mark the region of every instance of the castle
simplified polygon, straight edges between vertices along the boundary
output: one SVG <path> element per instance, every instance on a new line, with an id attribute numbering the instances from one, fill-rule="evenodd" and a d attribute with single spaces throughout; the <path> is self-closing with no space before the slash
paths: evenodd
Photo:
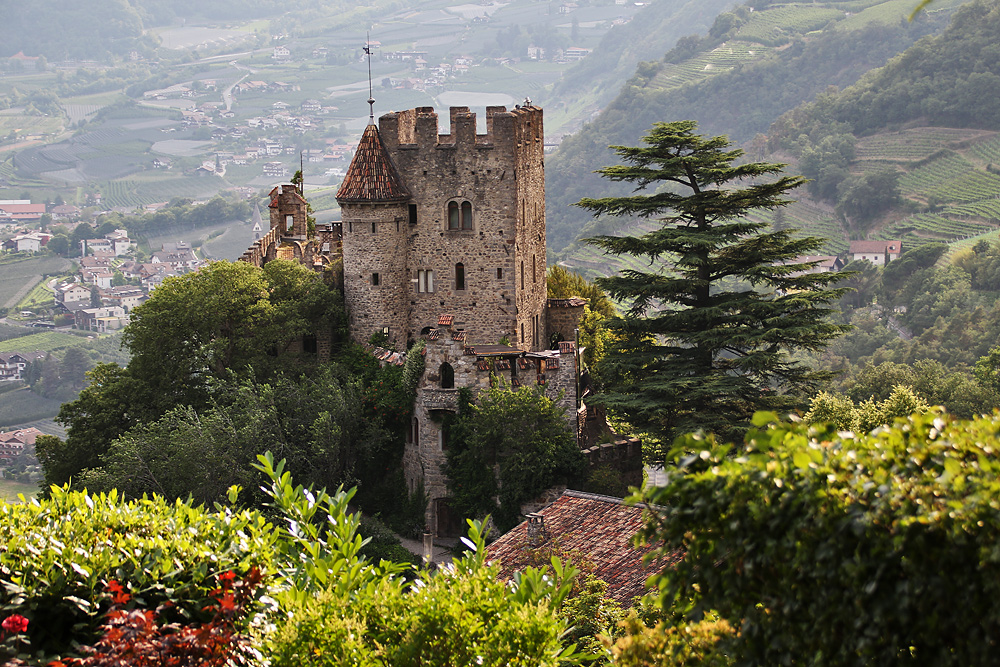
<path id="1" fill-rule="evenodd" d="M 428 529 L 440 535 L 463 531 L 449 507 L 443 466 L 447 441 L 440 414 L 458 410 L 458 388 L 484 389 L 501 377 L 513 387 L 543 385 L 566 411 L 567 419 L 582 445 L 588 441 L 587 410 L 579 401 L 579 359 L 573 335 L 586 302 L 581 299 L 547 299 L 542 110 L 527 103 L 509 112 L 505 107 L 487 107 L 486 134 L 476 133 L 476 115 L 463 106 L 450 108 L 450 133 L 440 134 L 437 114 L 429 106 L 386 114 L 367 126 L 337 196 L 342 212 L 342 224 L 306 229 L 306 203 L 293 185 L 281 185 L 271 192 L 271 230 L 244 254 L 243 260 L 260 265 L 273 258 L 290 258 L 321 270 L 342 256 L 344 289 L 351 336 L 362 344 L 379 337 L 399 353 L 381 353 L 380 358 L 400 364 L 412 342 L 425 339 L 425 372 L 419 384 L 403 460 L 405 477 L 412 492 L 421 483 L 430 500 L 426 516 Z M 638 442 L 626 442 L 586 449 L 589 458 L 633 470 L 641 459 Z M 561 340 L 557 349 L 549 349 L 551 340 Z"/>

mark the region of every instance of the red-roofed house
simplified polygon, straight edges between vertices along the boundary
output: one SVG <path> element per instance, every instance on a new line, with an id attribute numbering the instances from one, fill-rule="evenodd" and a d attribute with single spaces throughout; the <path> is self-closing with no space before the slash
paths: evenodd
<path id="1" fill-rule="evenodd" d="M 0 204 L 0 220 L 19 221 L 27 221 L 40 219 L 42 214 L 46 213 L 46 208 L 45 204 Z"/>
<path id="2" fill-rule="evenodd" d="M 851 240 L 849 251 L 852 261 L 861 260 L 866 260 L 875 265 L 880 266 L 890 261 L 897 260 L 901 252 L 901 240 Z"/>
<path id="3" fill-rule="evenodd" d="M 567 490 L 555 502 L 537 512 L 488 547 L 488 560 L 500 563 L 501 577 L 507 577 L 532 564 L 531 552 L 550 544 L 556 545 L 559 553 L 573 552 L 593 565 L 593 575 L 609 584 L 607 595 L 626 607 L 631 605 L 633 599 L 646 593 L 645 582 L 650 575 L 680 559 L 681 553 L 666 562 L 646 565 L 641 558 L 652 549 L 632 547 L 631 538 L 641 529 L 643 508 L 636 506 L 627 506 L 618 498 Z"/>
<path id="4" fill-rule="evenodd" d="M 9 461 L 24 452 L 25 448 L 34 446 L 37 436 L 44 434 L 33 426 L 29 428 L 10 432 L 0 432 L 0 460 L 4 460 Z"/>

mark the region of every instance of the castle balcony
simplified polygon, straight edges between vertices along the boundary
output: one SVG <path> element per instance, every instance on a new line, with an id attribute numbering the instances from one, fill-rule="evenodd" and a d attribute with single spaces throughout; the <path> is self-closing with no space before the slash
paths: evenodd
<path id="1" fill-rule="evenodd" d="M 428 388 L 422 391 L 423 403 L 425 409 L 430 410 L 443 410 L 457 412 L 458 408 L 458 389 L 450 389 Z"/>

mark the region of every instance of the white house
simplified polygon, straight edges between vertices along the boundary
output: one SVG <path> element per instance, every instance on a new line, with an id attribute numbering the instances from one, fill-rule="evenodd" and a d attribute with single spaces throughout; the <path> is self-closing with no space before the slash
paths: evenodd
<path id="1" fill-rule="evenodd" d="M 849 250 L 852 261 L 866 260 L 877 266 L 881 266 L 888 262 L 898 259 L 902 251 L 900 240 L 851 240 Z"/>

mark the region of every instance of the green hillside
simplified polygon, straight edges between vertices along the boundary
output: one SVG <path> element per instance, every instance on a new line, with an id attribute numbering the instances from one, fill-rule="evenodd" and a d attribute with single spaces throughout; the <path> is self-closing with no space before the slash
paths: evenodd
<path id="1" fill-rule="evenodd" d="M 1000 222 L 1000 120 L 995 101 L 1000 88 L 1000 54 L 995 47 L 995 37 L 1000 27 L 1000 2 L 980 0 L 967 5 L 954 14 L 954 21 L 940 36 L 923 40 L 844 91 L 825 95 L 782 116 L 772 127 L 767 145 L 779 154 L 792 156 L 794 168 L 815 180 L 809 185 L 809 196 L 835 209 L 841 230 L 852 238 L 901 238 L 910 249 L 932 240 L 964 245 L 995 237 Z M 864 192 L 864 185 L 879 179 L 893 191 L 891 198 L 881 197 L 886 187 Z M 820 228 L 808 220 L 803 230 L 819 234 Z"/>
<path id="2" fill-rule="evenodd" d="M 851 86 L 872 69 L 881 66 L 925 36 L 944 31 L 959 0 L 938 0 L 933 11 L 910 23 L 902 6 L 894 1 L 856 0 L 849 2 L 785 3 L 753 2 L 719 15 L 707 35 L 685 37 L 659 61 L 642 63 L 608 108 L 578 133 L 566 139 L 548 160 L 547 205 L 550 250 L 563 259 L 570 260 L 569 246 L 580 237 L 609 229 L 590 220 L 585 213 L 571 206 L 582 197 L 622 192 L 592 173 L 595 168 L 614 163 L 608 144 L 635 145 L 655 121 L 695 118 L 705 134 L 725 134 L 738 142 L 746 142 L 765 132 L 778 117 L 831 88 Z M 753 158 L 765 156 L 763 137 L 752 145 Z"/>

